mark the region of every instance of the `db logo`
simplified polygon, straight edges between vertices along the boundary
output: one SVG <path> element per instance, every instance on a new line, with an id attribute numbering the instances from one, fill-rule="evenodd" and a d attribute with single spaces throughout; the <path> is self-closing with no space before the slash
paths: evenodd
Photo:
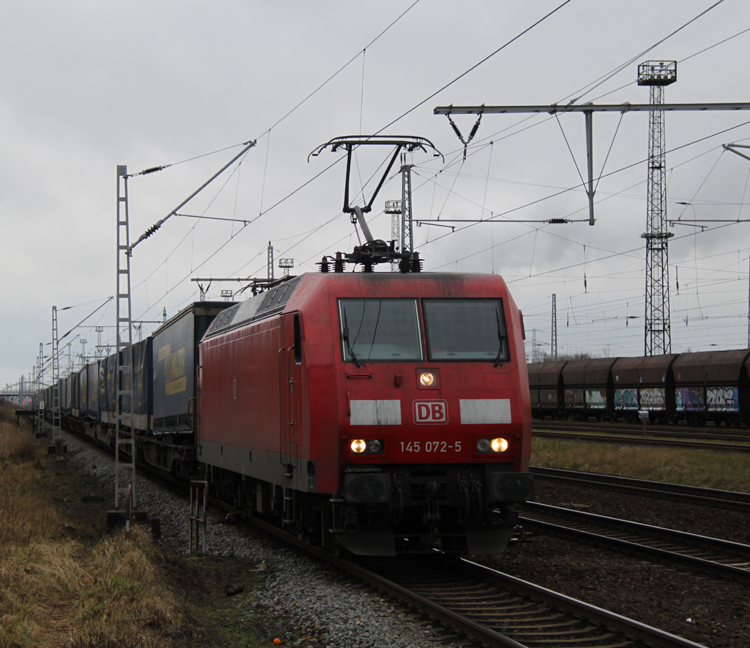
<path id="1" fill-rule="evenodd" d="M 414 401 L 414 411 L 415 423 L 420 424 L 444 424 L 448 422 L 447 403 L 445 400 L 431 400 L 429 401 Z"/>

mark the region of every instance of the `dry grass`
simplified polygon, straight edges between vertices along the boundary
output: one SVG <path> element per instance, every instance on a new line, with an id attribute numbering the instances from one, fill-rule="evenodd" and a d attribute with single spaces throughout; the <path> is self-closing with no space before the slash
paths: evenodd
<path id="1" fill-rule="evenodd" d="M 747 455 L 700 450 L 692 450 L 639 446 L 620 446 L 605 444 L 574 442 L 535 438 L 533 442 L 531 464 L 539 466 L 616 475 L 634 478 L 692 485 L 702 487 L 743 492 L 750 492 L 750 462 Z"/>
<path id="2" fill-rule="evenodd" d="M 127 648 L 184 645 L 184 618 L 178 601 L 166 585 L 159 552 L 152 544 L 146 532 L 135 526 L 128 542 L 123 532 L 107 537 L 90 548 L 70 536 L 71 520 L 65 520 L 52 498 L 55 486 L 55 462 L 45 458 L 46 448 L 37 445 L 27 428 L 18 429 L 3 416 L 0 420 L 0 594 L 0 648 L 9 647 Z"/>
<path id="3" fill-rule="evenodd" d="M 122 646 L 163 646 L 167 637 L 173 640 L 182 636 L 183 617 L 179 602 L 163 582 L 163 575 L 159 565 L 162 556 L 154 549 L 146 532 L 136 525 L 127 542 L 123 532 L 112 538 L 105 539 L 94 547 L 83 564 L 87 571 L 80 596 L 73 607 L 71 637 L 71 646 L 79 647 Z"/>

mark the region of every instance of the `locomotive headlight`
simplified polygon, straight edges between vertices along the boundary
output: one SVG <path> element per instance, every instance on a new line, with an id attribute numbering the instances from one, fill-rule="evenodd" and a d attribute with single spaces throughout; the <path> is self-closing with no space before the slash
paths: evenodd
<path id="1" fill-rule="evenodd" d="M 427 371 L 421 371 L 419 377 L 419 382 L 421 386 L 426 387 L 430 387 L 434 385 L 436 380 L 435 373 Z"/>
<path id="2" fill-rule="evenodd" d="M 384 455 L 385 440 L 381 439 L 371 439 L 367 440 L 363 439 L 355 439 L 350 441 L 350 448 L 353 453 L 357 455 Z"/>
<path id="3" fill-rule="evenodd" d="M 500 453 L 506 452 L 508 450 L 509 446 L 508 440 L 504 438 L 496 438 L 491 440 L 490 444 L 493 452 Z"/>
<path id="4" fill-rule="evenodd" d="M 477 451 L 484 454 L 493 453 L 504 453 L 508 451 L 509 447 L 509 441 L 505 438 L 500 437 L 498 438 L 489 439 L 483 438 L 477 440 Z"/>
<path id="5" fill-rule="evenodd" d="M 362 439 L 356 439 L 352 440 L 350 446 L 352 451 L 356 454 L 360 454 L 364 452 L 367 448 L 367 443 Z"/>
<path id="6" fill-rule="evenodd" d="M 416 367 L 415 369 L 416 373 L 416 385 L 417 389 L 429 389 L 434 390 L 441 389 L 440 380 L 440 370 L 437 368 L 426 368 Z"/>

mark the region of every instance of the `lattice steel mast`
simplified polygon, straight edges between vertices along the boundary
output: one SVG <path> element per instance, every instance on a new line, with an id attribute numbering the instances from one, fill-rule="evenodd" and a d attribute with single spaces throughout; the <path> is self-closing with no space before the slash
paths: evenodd
<path id="1" fill-rule="evenodd" d="M 671 335 L 668 266 L 668 239 L 674 235 L 667 229 L 665 116 L 663 110 L 654 110 L 650 112 L 649 125 L 648 177 L 647 198 L 647 230 L 642 236 L 646 241 L 645 331 L 644 354 L 650 356 L 671 353 Z M 664 104 L 664 87 L 676 82 L 676 61 L 647 61 L 638 66 L 638 85 L 650 86 L 650 103 L 655 106 Z"/>
<path id="2" fill-rule="evenodd" d="M 557 361 L 558 359 L 557 320 L 556 297 L 556 293 L 552 293 L 551 318 L 551 351 L 550 355 L 552 360 Z"/>
<path id="3" fill-rule="evenodd" d="M 400 251 L 403 253 L 409 253 L 409 258 L 413 258 L 414 251 L 413 230 L 412 194 L 411 183 L 411 170 L 414 165 L 406 163 L 406 154 L 402 153 L 401 158 L 402 189 L 401 212 L 401 233 L 400 240 L 401 246 Z"/>
<path id="4" fill-rule="evenodd" d="M 36 429 L 37 434 L 41 435 L 44 429 L 44 404 L 43 400 L 44 382 L 43 378 L 44 374 L 44 347 L 43 343 L 40 343 L 39 348 L 39 355 L 37 365 L 37 377 L 36 398 L 35 407 L 37 412 Z"/>
<path id="5" fill-rule="evenodd" d="M 127 183 L 128 177 L 126 165 L 117 165 L 117 263 L 116 310 L 117 326 L 116 339 L 115 444 L 115 486 L 114 503 L 116 511 L 120 508 L 121 496 L 130 492 L 130 502 L 123 502 L 127 508 L 136 506 L 135 475 L 135 456 L 134 421 L 132 331 L 130 266 L 129 221 Z M 125 419 L 128 423 L 128 429 L 123 423 Z M 128 473 L 123 481 L 122 473 Z"/>
<path id="6" fill-rule="evenodd" d="M 384 213 L 390 215 L 391 215 L 391 241 L 393 241 L 395 249 L 400 249 L 401 231 L 401 218 L 402 210 L 401 206 L 402 202 L 398 200 L 385 201 Z M 399 272 L 399 259 L 395 259 L 391 261 L 391 272 Z"/>
<path id="7" fill-rule="evenodd" d="M 274 279 L 274 250 L 271 241 L 269 241 L 267 251 L 267 277 L 269 281 Z"/>
<path id="8" fill-rule="evenodd" d="M 62 458 L 61 450 L 62 446 L 61 419 L 60 386 L 59 347 L 57 307 L 53 305 L 52 312 L 52 386 L 52 442 L 58 459 Z"/>

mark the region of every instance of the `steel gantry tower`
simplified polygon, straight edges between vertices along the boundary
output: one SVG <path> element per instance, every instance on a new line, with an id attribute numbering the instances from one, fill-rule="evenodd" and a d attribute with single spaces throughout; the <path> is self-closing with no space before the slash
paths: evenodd
<path id="1" fill-rule="evenodd" d="M 647 230 L 642 236 L 646 241 L 645 333 L 644 356 L 671 354 L 671 335 L 668 266 L 668 239 L 674 235 L 667 230 L 665 115 L 662 110 L 655 109 L 649 113 L 648 177 L 647 186 Z M 650 86 L 650 103 L 656 107 L 664 104 L 664 87 L 676 82 L 676 61 L 646 61 L 638 66 L 638 85 Z"/>

